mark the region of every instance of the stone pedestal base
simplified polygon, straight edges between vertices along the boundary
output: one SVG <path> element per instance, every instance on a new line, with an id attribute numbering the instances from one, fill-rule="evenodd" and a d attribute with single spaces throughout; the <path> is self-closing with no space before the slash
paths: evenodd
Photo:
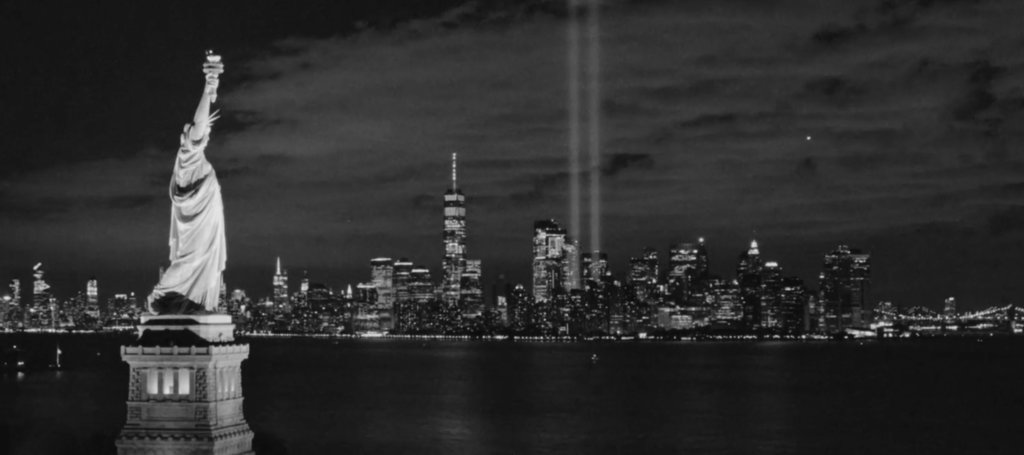
<path id="1" fill-rule="evenodd" d="M 143 315 L 138 328 L 140 339 L 146 330 L 157 332 L 164 330 L 187 330 L 210 342 L 217 343 L 232 342 L 234 327 L 231 316 L 226 314 L 197 314 L 195 315 Z"/>
<path id="2" fill-rule="evenodd" d="M 210 455 L 251 454 L 253 434 L 244 418 L 241 376 L 241 363 L 248 357 L 249 345 L 231 343 L 233 330 L 230 315 L 199 315 L 150 316 L 143 319 L 137 344 L 121 346 L 122 359 L 130 365 L 126 423 L 116 442 L 118 455 L 171 454 Z"/>

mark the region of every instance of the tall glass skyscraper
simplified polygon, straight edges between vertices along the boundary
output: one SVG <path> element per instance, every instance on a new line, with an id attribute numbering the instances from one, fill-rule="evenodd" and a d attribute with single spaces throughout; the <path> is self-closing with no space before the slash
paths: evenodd
<path id="1" fill-rule="evenodd" d="M 395 262 L 391 258 L 383 257 L 371 259 L 371 284 L 376 288 L 376 295 L 375 306 L 381 309 L 391 309 L 395 301 L 394 280 L 394 272 Z"/>
<path id="2" fill-rule="evenodd" d="M 282 270 L 280 257 L 276 257 L 276 265 L 275 274 L 273 278 L 273 302 L 279 307 L 288 305 L 288 296 L 287 271 L 283 269 Z"/>
<path id="3" fill-rule="evenodd" d="M 446 308 L 458 307 L 461 297 L 462 276 L 465 270 L 466 236 L 466 221 L 465 198 L 463 193 L 457 186 L 457 154 L 452 153 L 452 174 L 451 187 L 444 193 L 444 226 L 443 231 L 444 255 L 442 263 L 442 298 Z"/>
<path id="4" fill-rule="evenodd" d="M 870 255 L 844 245 L 840 245 L 834 250 L 824 255 L 823 267 L 819 280 L 819 299 L 824 311 L 824 329 L 829 332 L 840 332 L 851 326 L 858 326 L 865 323 L 867 293 L 870 275 Z"/>
<path id="5" fill-rule="evenodd" d="M 553 220 L 539 220 L 534 223 L 533 250 L 533 270 L 532 279 L 534 300 L 538 302 L 550 300 L 557 289 L 564 289 L 564 285 L 566 257 L 566 230 Z"/>

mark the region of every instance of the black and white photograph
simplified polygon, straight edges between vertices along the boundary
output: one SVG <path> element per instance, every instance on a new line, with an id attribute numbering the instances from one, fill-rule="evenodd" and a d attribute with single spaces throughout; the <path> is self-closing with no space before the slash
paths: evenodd
<path id="1" fill-rule="evenodd" d="M 1024 4 L 1021 0 L 116 0 L 0 0 L 0 454 L 203 455 L 260 454 L 703 455 L 1024 454 Z"/>

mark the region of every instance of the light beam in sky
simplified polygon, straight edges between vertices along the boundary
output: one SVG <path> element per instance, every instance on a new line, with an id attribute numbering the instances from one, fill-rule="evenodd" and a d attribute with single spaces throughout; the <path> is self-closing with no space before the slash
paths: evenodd
<path id="1" fill-rule="evenodd" d="M 580 233 L 580 206 L 581 202 L 580 173 L 580 147 L 581 143 L 580 132 L 580 35 L 577 6 L 578 0 L 567 0 L 568 6 L 567 37 L 568 106 L 569 188 L 569 234 L 571 238 L 578 241 Z"/>
<path id="2" fill-rule="evenodd" d="M 588 136 L 590 188 L 590 240 L 591 250 L 595 253 L 595 261 L 598 260 L 596 254 L 601 248 L 600 226 L 601 220 L 600 209 L 600 89 L 599 70 L 600 66 L 599 31 L 599 0 L 589 0 L 587 13 L 588 29 L 589 88 L 588 93 Z"/>

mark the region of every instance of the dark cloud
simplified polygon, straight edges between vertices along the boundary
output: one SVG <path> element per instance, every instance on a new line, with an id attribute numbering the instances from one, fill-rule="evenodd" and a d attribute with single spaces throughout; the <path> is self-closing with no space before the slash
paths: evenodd
<path id="1" fill-rule="evenodd" d="M 979 60 L 967 64 L 969 75 L 966 82 L 966 92 L 960 99 L 956 101 L 952 109 L 953 118 L 958 121 L 979 121 L 978 116 L 994 105 L 997 99 L 991 91 L 993 81 L 1004 69 L 993 66 L 989 60 Z"/>
<path id="2" fill-rule="evenodd" d="M 604 176 L 613 177 L 626 170 L 631 168 L 642 169 L 650 169 L 656 164 L 653 158 L 650 154 L 638 153 L 615 153 L 605 158 L 605 162 L 602 167 L 601 171 Z"/>
<path id="3" fill-rule="evenodd" d="M 825 76 L 812 79 L 804 84 L 804 95 L 811 100 L 830 103 L 842 107 L 863 99 L 865 94 L 863 88 L 855 85 L 849 81 L 841 77 L 833 76 Z"/>
<path id="4" fill-rule="evenodd" d="M 845 43 L 868 31 L 867 25 L 861 23 L 851 26 L 844 26 L 830 22 L 814 32 L 811 38 L 815 43 L 825 45 L 837 45 Z"/>
<path id="5" fill-rule="evenodd" d="M 987 221 L 987 227 L 989 235 L 998 236 L 1010 233 L 1024 231 L 1024 206 L 1016 206 L 1000 210 L 988 216 Z"/>
<path id="6" fill-rule="evenodd" d="M 437 196 L 432 194 L 419 194 L 412 198 L 412 203 L 413 207 L 420 208 L 435 206 L 437 203 Z"/>
<path id="7" fill-rule="evenodd" d="M 796 167 L 796 175 L 800 177 L 807 178 L 812 177 L 817 174 L 818 166 L 817 161 L 812 157 L 805 157 L 799 160 Z"/>
<path id="8" fill-rule="evenodd" d="M 729 125 L 737 122 L 738 118 L 738 115 L 733 113 L 726 113 L 722 114 L 705 114 L 686 120 L 679 122 L 676 126 L 681 129 L 696 128 L 702 128 L 710 126 Z"/>
<path id="9" fill-rule="evenodd" d="M 107 208 L 118 210 L 119 209 L 125 209 L 129 210 L 152 205 L 158 201 L 162 201 L 167 199 L 157 194 L 153 194 L 149 194 L 116 196 L 106 200 L 104 204 Z"/>
<path id="10" fill-rule="evenodd" d="M 531 188 L 524 192 L 516 192 L 509 195 L 508 198 L 513 201 L 523 203 L 538 203 L 547 197 L 550 190 L 557 188 L 563 188 L 568 180 L 569 174 L 563 171 L 546 174 L 535 177 L 531 179 Z"/>

